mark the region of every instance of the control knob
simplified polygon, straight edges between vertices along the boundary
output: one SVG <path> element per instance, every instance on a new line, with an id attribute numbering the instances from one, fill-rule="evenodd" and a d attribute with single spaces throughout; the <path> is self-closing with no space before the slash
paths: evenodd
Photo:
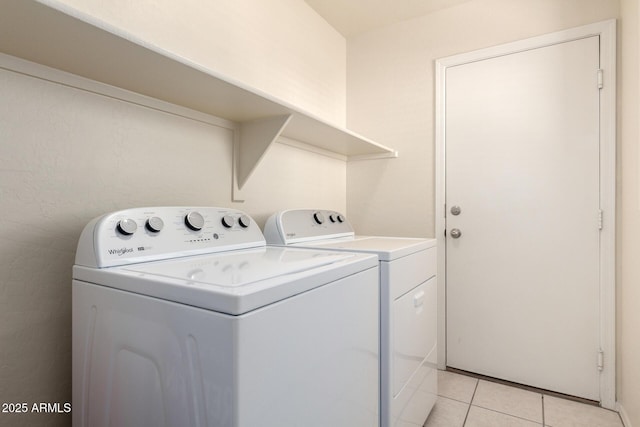
<path id="1" fill-rule="evenodd" d="M 202 229 L 204 225 L 204 217 L 199 213 L 195 211 L 188 213 L 185 217 L 185 225 L 190 229 L 194 231 L 198 231 Z"/>
<path id="2" fill-rule="evenodd" d="M 314 221 L 319 225 L 324 223 L 324 216 L 319 212 L 315 212 L 313 215 Z"/>
<path id="3" fill-rule="evenodd" d="M 222 225 L 227 228 L 232 228 L 235 222 L 235 218 L 233 216 L 229 215 L 225 215 L 221 220 Z"/>
<path id="4" fill-rule="evenodd" d="M 158 217 L 152 217 L 148 218 L 145 225 L 148 231 L 155 233 L 156 233 L 160 232 L 163 228 L 164 227 L 164 223 L 162 219 Z"/>
<path id="5" fill-rule="evenodd" d="M 249 216 L 245 215 L 241 215 L 238 220 L 239 224 L 242 228 L 248 228 L 250 225 L 251 224 L 251 220 Z"/>
<path id="6" fill-rule="evenodd" d="M 340 214 L 334 213 L 336 214 L 331 214 L 329 217 L 331 222 L 333 223 L 337 222 L 340 223 L 344 222 L 344 217 Z"/>
<path id="7" fill-rule="evenodd" d="M 130 235 L 134 234 L 137 229 L 137 225 L 135 221 L 132 219 L 126 218 L 128 219 L 125 219 L 119 220 L 116 226 L 117 231 L 126 236 L 130 236 Z"/>

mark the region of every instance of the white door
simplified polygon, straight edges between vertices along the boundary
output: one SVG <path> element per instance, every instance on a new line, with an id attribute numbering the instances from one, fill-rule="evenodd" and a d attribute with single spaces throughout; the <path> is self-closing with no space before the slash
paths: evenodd
<path id="1" fill-rule="evenodd" d="M 599 400 L 599 254 L 600 237 L 599 162 L 599 36 L 580 39 L 450 67 L 446 71 L 445 173 L 446 177 L 446 286 L 447 366 L 594 400 Z M 459 215 L 451 214 L 455 206 L 459 207 Z M 456 239 L 454 229 L 462 233 Z"/>

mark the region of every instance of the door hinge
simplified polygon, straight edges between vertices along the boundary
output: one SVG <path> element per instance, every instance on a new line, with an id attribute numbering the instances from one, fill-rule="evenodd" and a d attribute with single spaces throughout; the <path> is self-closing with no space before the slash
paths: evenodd
<path id="1" fill-rule="evenodd" d="M 598 89 L 602 89 L 603 87 L 603 71 L 602 69 L 598 69 L 597 72 L 597 79 Z"/>
<path id="2" fill-rule="evenodd" d="M 604 367 L 604 353 L 602 350 L 597 353 L 597 367 L 598 371 L 603 371 Z"/>
<path id="3" fill-rule="evenodd" d="M 598 210 L 598 229 L 601 230 L 603 229 L 603 212 L 602 210 Z"/>

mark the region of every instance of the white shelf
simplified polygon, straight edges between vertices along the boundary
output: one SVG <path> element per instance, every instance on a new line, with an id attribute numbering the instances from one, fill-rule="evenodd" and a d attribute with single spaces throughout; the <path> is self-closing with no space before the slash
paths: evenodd
<path id="1" fill-rule="evenodd" d="M 236 122 L 241 126 L 240 145 L 236 151 L 239 163 L 237 181 L 240 187 L 244 184 L 267 148 L 277 137 L 282 136 L 343 155 L 350 159 L 397 157 L 397 152 L 346 129 L 329 123 L 270 96 L 191 61 L 143 41 L 53 0 L 3 0 L 0 16 L 0 51 L 4 53 L 104 83 Z M 264 121 L 274 123 L 287 121 L 280 127 L 268 126 L 263 140 L 254 132 L 242 132 L 242 128 L 263 129 Z M 252 133 L 251 141 L 243 141 L 243 134 Z M 252 124 L 262 122 L 258 128 Z"/>

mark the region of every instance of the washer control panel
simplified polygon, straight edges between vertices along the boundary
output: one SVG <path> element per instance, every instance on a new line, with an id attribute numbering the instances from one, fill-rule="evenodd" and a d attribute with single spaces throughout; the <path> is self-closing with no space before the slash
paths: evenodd
<path id="1" fill-rule="evenodd" d="M 273 215 L 267 220 L 264 231 L 265 237 L 268 243 L 282 245 L 330 238 L 349 237 L 354 236 L 354 229 L 343 214 L 335 211 L 314 209 L 296 209 L 279 212 Z"/>
<path id="2" fill-rule="evenodd" d="M 213 207 L 157 207 L 153 208 L 136 208 L 110 213 L 94 219 L 86 226 L 80 238 L 76 255 L 76 264 L 94 267 L 106 267 L 192 255 L 255 247 L 265 246 L 265 240 L 259 228 L 250 216 L 239 210 Z"/>

